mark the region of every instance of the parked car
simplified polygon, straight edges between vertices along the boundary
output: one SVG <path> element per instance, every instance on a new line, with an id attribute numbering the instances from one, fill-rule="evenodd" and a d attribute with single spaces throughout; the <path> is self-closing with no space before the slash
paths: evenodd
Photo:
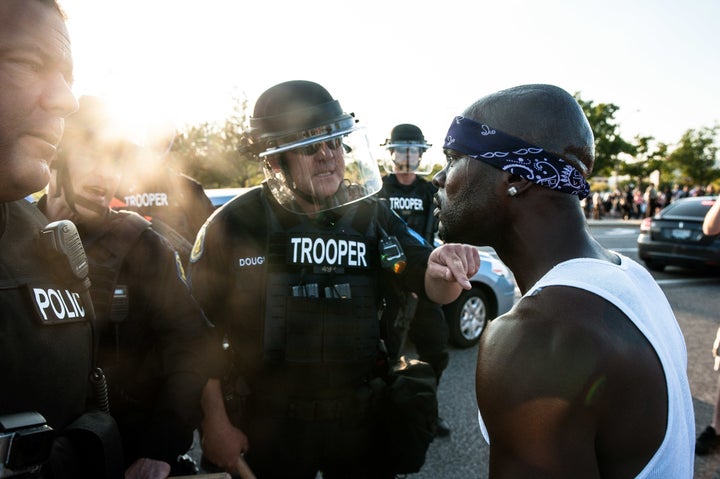
<path id="1" fill-rule="evenodd" d="M 682 198 L 673 202 L 651 218 L 646 218 L 642 221 L 637 242 L 639 257 L 651 271 L 662 271 L 668 265 L 690 268 L 720 268 L 720 235 L 712 236 L 705 236 L 702 231 L 702 226 L 706 213 L 718 198 L 706 196 Z"/>
<path id="2" fill-rule="evenodd" d="M 227 188 L 205 189 L 205 193 L 211 201 L 214 207 L 217 208 L 240 194 L 246 192 L 252 188 L 235 187 L 237 188 Z"/>
<path id="3" fill-rule="evenodd" d="M 513 275 L 497 256 L 494 250 L 490 248 L 478 248 L 481 261 L 480 269 L 471 279 L 472 289 L 465 291 L 453 302 L 443 307 L 450 332 L 450 342 L 455 346 L 461 348 L 467 348 L 477 344 L 481 333 L 489 321 L 511 309 L 515 300 L 517 288 Z M 251 188 L 221 188 L 219 189 L 205 189 L 206 193 L 216 208 L 240 194 L 245 192 Z"/>
<path id="4" fill-rule="evenodd" d="M 472 289 L 463 291 L 455 301 L 443 307 L 450 332 L 450 342 L 455 346 L 461 348 L 468 348 L 474 346 L 478 342 L 480 335 L 489 321 L 509 311 L 513 307 L 516 297 L 520 295 L 513 276 L 510 271 L 491 248 L 478 248 L 481 262 L 479 270 L 471 279 Z"/>

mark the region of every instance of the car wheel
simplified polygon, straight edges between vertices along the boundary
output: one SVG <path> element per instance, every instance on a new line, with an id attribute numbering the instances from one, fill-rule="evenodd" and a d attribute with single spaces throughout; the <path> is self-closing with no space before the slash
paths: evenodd
<path id="1" fill-rule="evenodd" d="M 665 264 L 652 260 L 647 259 L 645 260 L 644 261 L 646 266 L 649 270 L 657 272 L 662 272 L 665 268 Z"/>
<path id="2" fill-rule="evenodd" d="M 449 333 L 450 341 L 455 345 L 461 348 L 468 348 L 478 343 L 480 335 L 484 329 L 488 320 L 489 310 L 490 304 L 484 291 L 478 287 L 473 287 L 471 290 L 462 292 L 460 296 L 446 307 L 445 312 L 449 328 Z"/>

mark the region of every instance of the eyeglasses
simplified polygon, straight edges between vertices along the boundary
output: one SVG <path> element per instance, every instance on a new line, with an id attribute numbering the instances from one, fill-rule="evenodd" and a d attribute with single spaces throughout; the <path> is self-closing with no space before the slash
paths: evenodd
<path id="1" fill-rule="evenodd" d="M 411 154 L 415 155 L 420 154 L 421 149 L 418 147 L 413 146 L 411 147 L 399 147 L 393 148 L 393 153 L 394 151 L 395 155 L 400 155 L 404 154 L 406 155 Z"/>
<path id="2" fill-rule="evenodd" d="M 328 148 L 332 150 L 338 150 L 342 145 L 342 138 L 338 137 L 315 143 L 305 146 L 297 148 L 293 150 L 303 155 L 311 156 L 317 153 L 320 149 L 323 144 L 327 145 Z"/>

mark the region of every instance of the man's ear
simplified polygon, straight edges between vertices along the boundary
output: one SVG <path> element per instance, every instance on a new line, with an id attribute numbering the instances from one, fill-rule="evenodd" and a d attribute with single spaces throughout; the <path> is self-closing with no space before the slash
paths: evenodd
<path id="1" fill-rule="evenodd" d="M 508 191 L 512 188 L 514 192 L 512 195 L 513 196 L 521 194 L 526 190 L 535 184 L 530 181 L 515 174 L 510 174 L 508 178 L 507 183 Z"/>

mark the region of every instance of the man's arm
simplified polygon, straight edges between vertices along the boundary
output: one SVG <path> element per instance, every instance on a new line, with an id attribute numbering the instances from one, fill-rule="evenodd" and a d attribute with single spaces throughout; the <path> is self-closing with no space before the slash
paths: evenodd
<path id="1" fill-rule="evenodd" d="M 703 233 L 707 235 L 715 235 L 720 233 L 720 198 L 715 201 L 713 206 L 708 210 L 704 219 L 703 226 Z"/>
<path id="2" fill-rule="evenodd" d="M 212 462 L 227 471 L 238 475 L 238 458 L 248 450 L 249 444 L 247 436 L 240 430 L 234 427 L 230 421 L 225 408 L 219 379 L 211 378 L 206 385 L 203 392 L 201 404 L 204 416 L 202 422 L 202 447 L 204 455 Z"/>

